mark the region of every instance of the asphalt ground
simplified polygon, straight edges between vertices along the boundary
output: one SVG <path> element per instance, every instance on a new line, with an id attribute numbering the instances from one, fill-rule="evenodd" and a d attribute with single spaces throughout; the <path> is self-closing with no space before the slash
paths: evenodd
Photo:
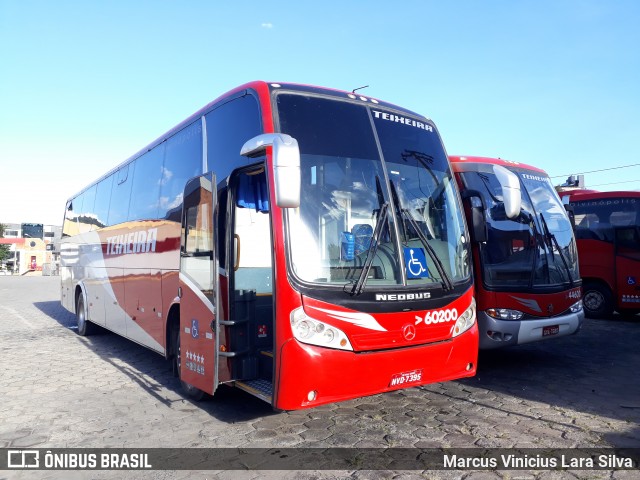
<path id="1" fill-rule="evenodd" d="M 478 372 L 474 378 L 407 389 L 302 411 L 274 412 L 269 405 L 237 389 L 221 386 L 214 397 L 195 404 L 185 399 L 166 359 L 110 332 L 84 338 L 75 334 L 75 317 L 59 305 L 59 277 L 0 277 L 0 449 L 54 448 L 332 448 L 545 448 L 640 448 L 640 317 L 613 317 L 596 320 L 587 319 L 578 335 L 480 354 Z M 305 470 L 302 464 L 299 470 L 134 471 L 0 471 L 0 478 L 218 478 L 241 479 L 268 478 L 467 478 L 473 479 L 640 478 L 639 470 L 479 470 Z"/>

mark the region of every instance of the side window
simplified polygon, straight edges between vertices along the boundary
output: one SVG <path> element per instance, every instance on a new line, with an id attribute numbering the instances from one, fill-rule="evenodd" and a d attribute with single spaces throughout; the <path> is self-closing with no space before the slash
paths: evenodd
<path id="1" fill-rule="evenodd" d="M 635 211 L 628 209 L 630 210 L 621 210 L 612 212 L 610 219 L 610 223 L 614 226 L 633 226 L 636 222 L 636 215 Z"/>
<path id="2" fill-rule="evenodd" d="M 132 168 L 131 164 L 127 164 L 120 168 L 114 175 L 110 205 L 109 210 L 108 225 L 114 225 L 125 222 L 127 219 L 132 183 L 129 172 Z"/>
<path id="3" fill-rule="evenodd" d="M 207 143 L 208 169 L 214 172 L 219 180 L 227 177 L 234 169 L 248 164 L 250 159 L 240 156 L 240 150 L 246 141 L 262 132 L 260 113 L 256 98 L 251 95 L 245 95 L 222 105 L 205 116 L 207 128 Z"/>
<path id="4" fill-rule="evenodd" d="M 160 186 L 159 218 L 165 218 L 180 222 L 181 218 L 184 188 L 189 179 L 202 173 L 202 127 L 199 119 L 167 140 L 165 160 L 161 171 Z"/>
<path id="5" fill-rule="evenodd" d="M 96 185 L 93 185 L 82 194 L 84 198 L 83 201 L 82 212 L 79 217 L 79 221 L 80 233 L 88 232 L 96 229 L 94 208 L 96 193 Z"/>
<path id="6" fill-rule="evenodd" d="M 154 220 L 158 218 L 158 213 L 161 177 L 163 166 L 163 160 L 165 147 L 165 143 L 161 143 L 152 150 L 138 158 L 135 162 L 135 167 L 133 171 L 132 190 L 128 216 L 128 220 Z"/>
<path id="7" fill-rule="evenodd" d="M 65 215 L 63 227 L 62 236 L 65 237 L 76 235 L 78 233 L 76 205 L 80 204 L 77 197 L 67 202 L 65 211 Z"/>
<path id="8" fill-rule="evenodd" d="M 101 228 L 107 226 L 108 215 L 112 189 L 112 186 L 114 175 L 111 175 L 98 183 L 94 208 L 96 227 Z"/>
<path id="9" fill-rule="evenodd" d="M 592 201 L 571 203 L 574 208 L 574 213 L 576 217 L 576 238 L 581 239 L 593 239 L 605 241 L 613 243 L 614 238 L 612 225 L 609 223 L 611 214 L 611 209 L 609 206 L 596 204 Z"/>
<path id="10" fill-rule="evenodd" d="M 181 258 L 181 269 L 190 276 L 199 288 L 209 299 L 213 300 L 213 257 L 214 239 L 212 234 L 214 230 L 212 225 L 213 215 L 212 211 L 213 203 L 211 177 L 198 179 L 190 183 L 187 188 L 188 194 L 184 201 L 183 238 L 183 248 Z"/>
<path id="11" fill-rule="evenodd" d="M 72 202 L 73 208 L 73 220 L 75 223 L 75 229 L 74 234 L 78 234 L 84 231 L 81 226 L 83 210 L 84 196 L 85 196 L 84 192 L 75 197 Z"/>

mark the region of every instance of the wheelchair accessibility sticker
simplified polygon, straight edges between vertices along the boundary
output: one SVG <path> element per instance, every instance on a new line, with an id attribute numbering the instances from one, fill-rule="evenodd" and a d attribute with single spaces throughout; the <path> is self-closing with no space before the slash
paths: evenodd
<path id="1" fill-rule="evenodd" d="M 429 277 L 426 258 L 424 250 L 421 248 L 406 248 L 405 246 L 404 250 L 405 268 L 408 279 L 424 278 Z"/>

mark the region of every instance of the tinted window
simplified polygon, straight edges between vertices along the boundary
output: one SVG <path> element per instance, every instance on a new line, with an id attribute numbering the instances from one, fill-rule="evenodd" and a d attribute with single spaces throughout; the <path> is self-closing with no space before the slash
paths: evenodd
<path id="1" fill-rule="evenodd" d="M 72 199 L 71 201 L 67 203 L 65 210 L 65 215 L 62 235 L 63 237 L 76 235 L 77 231 L 76 215 L 75 211 L 76 199 Z"/>
<path id="2" fill-rule="evenodd" d="M 580 239 L 597 239 L 612 242 L 614 241 L 614 227 L 624 226 L 637 224 L 640 214 L 640 200 L 633 198 L 603 198 L 601 199 L 587 200 L 574 202 L 570 202 L 574 209 L 576 224 L 576 237 Z"/>
<path id="3" fill-rule="evenodd" d="M 245 165 L 250 162 L 247 158 L 240 156 L 240 150 L 246 141 L 262 132 L 259 110 L 256 99 L 251 94 L 235 99 L 223 105 L 206 115 L 208 162 L 208 169 L 214 172 L 218 180 L 226 178 L 232 170 L 241 165 Z"/>
<path id="4" fill-rule="evenodd" d="M 158 219 L 158 212 L 161 176 L 163 169 L 163 160 L 165 147 L 165 143 L 162 143 L 136 160 L 133 172 L 133 181 L 131 198 L 128 217 L 129 220 Z"/>
<path id="5" fill-rule="evenodd" d="M 108 221 L 109 225 L 114 225 L 125 222 L 127 218 L 132 182 L 129 174 L 131 169 L 129 163 L 119 169 L 114 175 L 115 180 L 112 186 L 112 191 Z"/>
<path id="6" fill-rule="evenodd" d="M 79 218 L 80 232 L 86 232 L 95 229 L 95 219 L 94 208 L 96 192 L 96 185 L 93 185 L 82 194 L 84 198 L 83 201 L 82 212 Z"/>
<path id="7" fill-rule="evenodd" d="M 337 102 L 332 100 L 292 94 L 282 94 L 277 97 L 280 125 L 280 132 L 290 135 L 298 140 L 301 153 L 307 154 L 357 158 L 379 158 L 378 153 L 370 122 L 365 108 L 354 108 L 354 105 L 347 102 Z"/>
<path id="8" fill-rule="evenodd" d="M 181 214 L 184 188 L 189 179 L 202 173 L 202 131 L 201 122 L 199 119 L 167 140 L 165 160 L 161 173 L 161 182 L 159 209 L 159 217 L 172 219 L 179 222 Z"/>
<path id="9" fill-rule="evenodd" d="M 108 214 L 114 175 L 112 175 L 98 183 L 94 208 L 95 219 L 97 228 L 101 228 L 107 226 Z"/>
<path id="10" fill-rule="evenodd" d="M 74 199 L 72 203 L 73 210 L 73 214 L 72 218 L 74 223 L 74 234 L 82 233 L 84 231 L 81 227 L 81 219 L 83 211 L 83 206 L 85 194 L 83 192 Z"/>

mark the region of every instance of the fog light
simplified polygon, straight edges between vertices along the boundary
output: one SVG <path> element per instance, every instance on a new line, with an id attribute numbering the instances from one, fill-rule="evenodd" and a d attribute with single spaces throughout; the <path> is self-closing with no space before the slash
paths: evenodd
<path id="1" fill-rule="evenodd" d="M 473 363 L 469 363 L 466 368 L 467 371 L 471 371 L 473 368 Z"/>
<path id="2" fill-rule="evenodd" d="M 317 397 L 317 391 L 310 391 L 307 396 L 308 401 L 314 401 Z"/>

